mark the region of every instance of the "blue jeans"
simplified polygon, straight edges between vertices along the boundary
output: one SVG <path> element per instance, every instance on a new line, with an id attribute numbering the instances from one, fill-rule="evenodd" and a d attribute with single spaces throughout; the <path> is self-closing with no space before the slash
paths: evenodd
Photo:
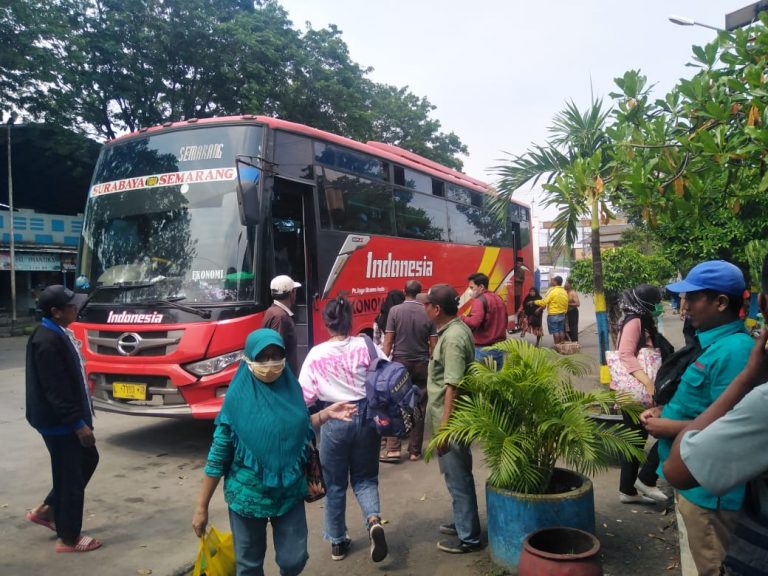
<path id="1" fill-rule="evenodd" d="M 302 572 L 309 557 L 307 550 L 307 527 L 304 502 L 299 500 L 296 505 L 282 516 L 270 518 L 251 518 L 242 516 L 230 509 L 229 516 L 235 550 L 237 569 L 237 576 L 264 576 L 263 566 L 267 543 L 266 526 L 269 521 L 272 525 L 276 562 L 279 567 L 281 576 L 296 576 Z"/>
<path id="2" fill-rule="evenodd" d="M 560 334 L 565 332 L 565 313 L 560 314 L 547 314 L 547 322 L 548 330 L 550 334 Z"/>
<path id="3" fill-rule="evenodd" d="M 447 488 L 452 498 L 453 512 L 453 519 L 459 539 L 463 542 L 470 544 L 479 544 L 481 533 L 474 479 L 472 471 L 472 458 L 470 446 L 451 443 L 449 452 L 437 459 L 441 473 L 444 475 Z"/>
<path id="4" fill-rule="evenodd" d="M 342 542 L 347 538 L 347 529 L 345 517 L 347 488 L 350 481 L 362 513 L 364 523 L 370 516 L 380 516 L 380 507 L 378 483 L 380 435 L 364 422 L 365 402 L 361 400 L 358 404 L 358 413 L 348 422 L 337 420 L 329 420 L 321 426 L 320 457 L 326 488 L 324 512 L 324 538 L 334 544 Z"/>
<path id="5" fill-rule="evenodd" d="M 479 362 L 483 362 L 483 359 L 488 356 L 492 357 L 495 361 L 496 371 L 500 371 L 503 366 L 504 360 L 504 353 L 500 350 L 483 350 L 484 346 L 475 346 L 475 360 Z"/>

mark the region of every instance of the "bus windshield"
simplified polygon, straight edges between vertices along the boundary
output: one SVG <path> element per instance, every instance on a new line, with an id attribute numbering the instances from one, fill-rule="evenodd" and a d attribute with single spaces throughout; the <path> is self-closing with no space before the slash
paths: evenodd
<path id="1" fill-rule="evenodd" d="M 255 233 L 241 224 L 238 204 L 236 159 L 237 155 L 260 156 L 263 128 L 256 126 L 193 128 L 129 139 L 105 147 L 99 159 L 89 195 L 80 249 L 78 286 L 94 291 L 91 302 L 141 303 L 161 299 L 183 300 L 187 303 L 215 303 L 254 299 L 254 275 Z M 259 174 L 255 168 L 249 177 L 258 182 Z"/>

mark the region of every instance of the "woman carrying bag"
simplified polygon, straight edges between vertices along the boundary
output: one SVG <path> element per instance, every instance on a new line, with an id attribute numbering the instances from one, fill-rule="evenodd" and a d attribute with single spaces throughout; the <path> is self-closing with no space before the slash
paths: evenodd
<path id="1" fill-rule="evenodd" d="M 539 347 L 543 334 L 542 322 L 543 314 L 543 309 L 536 305 L 534 301 L 542 299 L 539 291 L 534 287 L 532 287 L 522 303 L 517 316 L 523 318 L 521 325 L 520 337 L 524 337 L 526 333 L 530 333 L 536 337 L 536 347 Z"/>
<path id="2" fill-rule="evenodd" d="M 234 544 L 238 576 L 264 576 L 263 565 L 266 549 L 266 524 L 271 521 L 277 563 L 283 576 L 299 575 L 307 562 L 307 526 L 304 505 L 305 497 L 309 497 L 305 468 L 311 452 L 314 435 L 312 425 L 321 425 L 331 419 L 349 421 L 356 411 L 356 406 L 345 402 L 336 403 L 309 417 L 298 381 L 285 364 L 285 348 L 281 336 L 272 329 L 261 329 L 250 333 L 245 344 L 245 355 L 228 389 L 216 426 L 196 510 L 193 519 L 193 528 L 198 537 L 205 535 L 210 500 L 222 476 L 224 480 L 224 496 L 229 508 L 229 516 Z"/>
<path id="3" fill-rule="evenodd" d="M 349 483 L 360 506 L 370 546 L 370 557 L 373 562 L 380 562 L 388 555 L 388 549 L 380 515 L 380 502 L 378 486 L 380 435 L 366 420 L 366 396 L 365 379 L 372 360 L 365 338 L 351 335 L 353 313 L 350 301 L 343 295 L 327 302 L 323 310 L 323 321 L 331 338 L 310 349 L 302 367 L 299 378 L 306 403 L 325 405 L 333 402 L 346 401 L 358 406 L 357 414 L 349 421 L 331 423 L 321 429 L 320 455 L 327 493 L 324 505 L 324 536 L 331 544 L 331 558 L 336 561 L 344 560 L 351 546 L 346 523 L 346 494 Z M 383 358 L 383 353 L 376 347 L 376 352 Z"/>
<path id="4" fill-rule="evenodd" d="M 649 406 L 652 404 L 655 374 L 661 362 L 661 357 L 654 349 L 657 332 L 655 321 L 656 306 L 661 300 L 661 293 L 659 289 L 650 285 L 644 284 L 623 292 L 621 306 L 623 314 L 618 337 L 618 360 L 628 375 L 640 383 L 644 389 L 639 392 L 636 399 Z M 623 461 L 621 466 L 620 483 L 620 502 L 625 503 L 645 503 L 666 502 L 668 498 L 656 485 L 658 478 L 657 469 L 660 462 L 655 442 L 642 467 L 637 459 Z M 630 429 L 638 431 L 645 440 L 649 435 L 639 422 L 634 422 L 626 413 L 622 413 L 624 424 Z M 653 361 L 642 363 L 650 352 Z M 612 389 L 615 384 L 612 371 Z"/>

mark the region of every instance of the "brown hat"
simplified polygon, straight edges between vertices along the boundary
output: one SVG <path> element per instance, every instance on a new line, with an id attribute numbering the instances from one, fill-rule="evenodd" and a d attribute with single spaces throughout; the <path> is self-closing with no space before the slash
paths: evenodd
<path id="1" fill-rule="evenodd" d="M 455 315 L 458 310 L 459 295 L 452 285 L 446 284 L 436 284 L 431 287 L 427 294 L 428 301 L 434 305 L 440 306 L 442 310 L 449 315 Z"/>

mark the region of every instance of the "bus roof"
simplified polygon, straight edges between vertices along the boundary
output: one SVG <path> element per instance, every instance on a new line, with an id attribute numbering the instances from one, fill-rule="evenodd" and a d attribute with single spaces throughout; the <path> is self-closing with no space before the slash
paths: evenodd
<path id="1" fill-rule="evenodd" d="M 202 124 L 249 124 L 258 123 L 265 124 L 272 128 L 304 135 L 331 143 L 337 144 L 384 159 L 421 172 L 433 177 L 486 194 L 494 194 L 493 190 L 488 184 L 402 148 L 389 144 L 373 141 L 362 143 L 345 137 L 297 123 L 271 117 L 252 115 L 192 119 L 175 122 L 167 122 L 160 126 L 151 127 L 117 137 L 112 142 L 145 134 L 190 127 Z M 514 203 L 528 207 L 526 204 L 515 199 Z"/>

